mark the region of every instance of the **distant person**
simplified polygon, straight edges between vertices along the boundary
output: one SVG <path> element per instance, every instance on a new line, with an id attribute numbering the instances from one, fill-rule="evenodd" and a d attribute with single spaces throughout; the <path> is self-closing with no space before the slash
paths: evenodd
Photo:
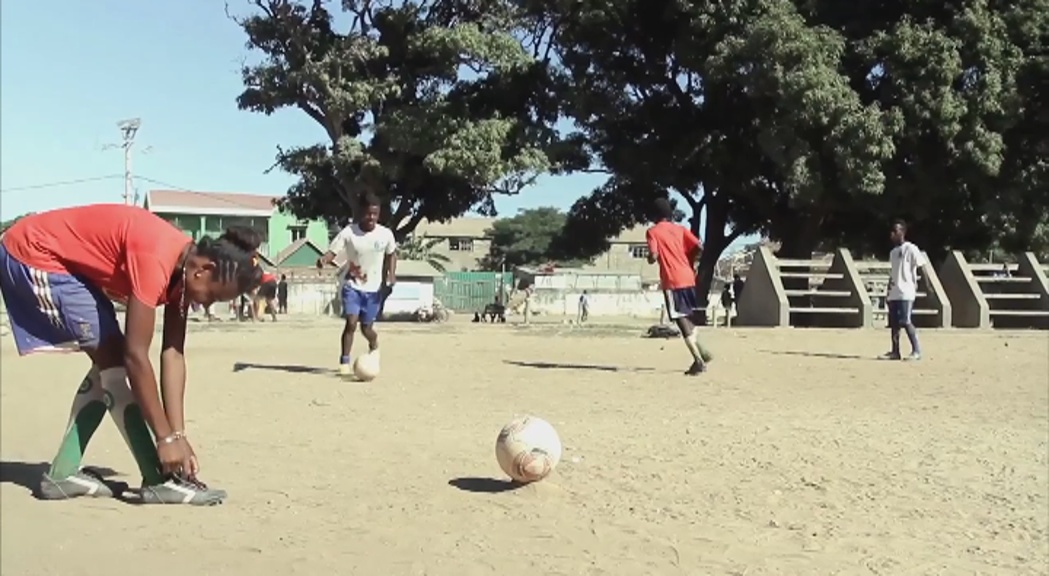
<path id="1" fill-rule="evenodd" d="M 288 292 L 288 285 L 286 275 L 282 273 L 277 288 L 277 292 L 278 312 L 281 314 L 287 314 Z"/>
<path id="2" fill-rule="evenodd" d="M 587 290 L 583 290 L 583 291 L 579 298 L 578 305 L 578 321 L 580 324 L 588 320 L 589 312 L 589 299 Z"/>
<path id="3" fill-rule="evenodd" d="M 706 371 L 706 362 L 711 359 L 710 353 L 699 343 L 697 325 L 703 312 L 697 303 L 694 265 L 702 252 L 701 242 L 690 230 L 673 222 L 673 208 L 668 199 L 660 198 L 655 203 L 656 216 L 655 224 L 646 231 L 646 240 L 649 251 L 648 262 L 659 264 L 661 288 L 664 294 L 667 316 L 675 322 L 693 359 L 692 365 L 684 374 L 697 375 Z"/>
<path id="4" fill-rule="evenodd" d="M 277 320 L 276 312 L 277 314 L 276 299 L 279 283 L 276 276 L 265 271 L 262 276 L 261 283 L 256 292 L 252 303 L 254 316 L 261 321 L 264 314 L 269 313 L 273 322 Z"/>
<path id="5" fill-rule="evenodd" d="M 740 300 L 742 292 L 744 288 L 744 281 L 738 273 L 734 273 L 733 276 L 732 288 L 733 292 L 733 298 L 738 308 L 738 303 Z"/>
<path id="6" fill-rule="evenodd" d="M 40 352 L 83 351 L 92 362 L 75 395 L 63 439 L 48 472 L 41 477 L 38 494 L 46 500 L 114 496 L 112 490 L 97 477 L 81 469 L 84 451 L 108 410 L 142 473 L 141 503 L 208 505 L 222 502 L 226 492 L 208 488 L 198 480 L 199 464 L 185 433 L 184 394 L 186 383 L 185 342 L 188 306 L 230 300 L 258 283 L 261 273 L 254 258 L 260 239 L 250 229 L 230 228 L 217 239 L 205 236 L 195 243 L 169 223 L 143 208 L 120 205 L 89 205 L 40 213 L 22 218 L 5 233 L 0 244 L 0 290 L 7 305 L 8 318 L 19 356 Z M 157 325 L 161 324 L 159 364 L 156 368 L 150 358 Z M 116 315 L 114 301 L 127 307 L 123 332 Z M 35 386 L 50 385 L 28 377 L 23 384 Z"/>
<path id="7" fill-rule="evenodd" d="M 923 255 L 916 245 L 906 240 L 907 227 L 905 222 L 899 220 L 893 223 L 890 233 L 890 239 L 895 246 L 890 253 L 890 275 L 887 290 L 887 311 L 891 337 L 891 351 L 883 357 L 892 360 L 900 360 L 902 356 L 900 348 L 900 329 L 906 332 L 911 348 L 910 360 L 920 360 L 921 353 L 915 326 L 912 320 L 913 307 L 916 298 L 919 269 L 923 262 Z"/>
<path id="8" fill-rule="evenodd" d="M 732 286 L 726 283 L 723 289 L 720 297 L 722 306 L 725 312 L 725 325 L 726 327 L 730 325 L 730 320 L 733 304 Z"/>

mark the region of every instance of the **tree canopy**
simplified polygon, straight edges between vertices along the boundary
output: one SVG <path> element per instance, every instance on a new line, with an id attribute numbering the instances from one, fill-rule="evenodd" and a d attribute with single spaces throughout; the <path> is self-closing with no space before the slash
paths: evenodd
<path id="1" fill-rule="evenodd" d="M 490 242 L 490 251 L 482 260 L 482 267 L 489 270 L 501 270 L 504 265 L 509 271 L 518 266 L 539 265 L 554 263 L 569 267 L 581 264 L 582 260 L 562 259 L 555 242 L 560 236 L 565 225 L 566 214 L 553 206 L 522 210 L 515 216 L 496 220 L 486 232 L 486 237 Z"/>
<path id="2" fill-rule="evenodd" d="M 571 207 L 560 235 L 541 250 L 524 240 L 522 220 L 503 226 L 499 260 L 595 256 L 623 229 L 649 220 L 654 198 L 673 197 L 690 227 L 706 242 L 698 280 L 706 285 L 723 250 L 741 235 L 762 234 L 782 243 L 781 254 L 803 257 L 817 247 L 845 246 L 861 256 L 885 251 L 889 221 L 906 218 L 913 238 L 936 258 L 947 250 L 1049 250 L 1049 46 L 1049 0 L 962 0 L 950 1 L 728 0 L 710 3 L 660 0 L 345 0 L 252 0 L 253 13 L 239 21 L 258 60 L 244 67 L 240 108 L 266 114 L 290 107 L 318 124 L 328 137 L 321 145 L 278 150 L 276 167 L 299 177 L 282 204 L 301 216 L 344 220 L 363 189 L 378 191 L 387 204 L 383 219 L 403 239 L 421 219 L 446 220 L 472 209 L 494 215 L 494 195 L 519 193 L 541 172 L 604 172 L 607 181 Z"/>
<path id="3" fill-rule="evenodd" d="M 731 0 L 715 3 L 692 3 L 675 0 L 530 0 L 527 4 L 533 19 L 558 23 L 550 42 L 556 52 L 569 113 L 594 164 L 589 168 L 608 173 L 608 182 L 572 206 L 565 235 L 580 254 L 593 254 L 605 248 L 605 239 L 644 219 L 655 197 L 670 195 L 687 211 L 691 227 L 706 240 L 700 282 L 707 279 L 723 249 L 740 234 L 760 233 L 782 242 L 781 253 L 803 257 L 819 245 L 844 245 L 863 255 L 886 249 L 888 223 L 899 216 L 911 222 L 912 235 L 936 256 L 948 249 L 982 249 L 997 241 L 1016 250 L 1038 248 L 1047 226 L 1046 157 L 1046 36 L 1049 5 L 1046 0 L 930 2 L 833 2 L 829 0 Z"/>
<path id="4" fill-rule="evenodd" d="M 299 177 L 281 204 L 299 216 L 345 222 L 364 190 L 372 190 L 386 201 L 383 220 L 401 240 L 424 218 L 439 222 L 473 209 L 494 214 L 493 194 L 516 194 L 538 174 L 553 168 L 544 149 L 555 139 L 550 128 L 559 113 L 539 84 L 545 76 L 532 55 L 513 34 L 519 24 L 510 4 L 499 0 L 344 0 L 340 3 L 322 1 L 251 0 L 252 14 L 237 20 L 247 36 L 247 46 L 261 58 L 243 67 L 244 90 L 237 100 L 239 108 L 268 115 L 282 109 L 295 109 L 322 128 L 328 140 L 312 146 L 279 148 L 275 167 Z"/>

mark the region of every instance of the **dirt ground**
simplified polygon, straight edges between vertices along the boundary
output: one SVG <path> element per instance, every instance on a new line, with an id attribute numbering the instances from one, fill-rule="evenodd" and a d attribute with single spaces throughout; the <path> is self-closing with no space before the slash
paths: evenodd
<path id="1" fill-rule="evenodd" d="M 9 335 L 2 340 L 0 570 L 4 576 L 245 575 L 471 576 L 690 575 L 1045 575 L 1049 558 L 1049 338 L 1046 333 L 923 332 L 926 359 L 918 363 L 874 361 L 887 347 L 885 331 L 708 330 L 706 338 L 718 357 L 705 378 L 683 377 L 687 354 L 681 342 L 641 339 L 639 328 L 448 324 L 383 326 L 383 375 L 370 384 L 346 383 L 332 375 L 339 329 L 336 321 L 294 319 L 274 325 L 195 327 L 190 337 L 189 433 L 202 465 L 202 479 L 231 493 L 225 505 L 209 508 L 135 506 L 114 500 L 35 501 L 29 491 L 57 447 L 72 396 L 87 367 L 81 355 L 16 358 Z M 550 479 L 508 491 L 494 457 L 494 440 L 503 423 L 526 412 L 553 422 L 566 446 L 564 460 Z M 137 484 L 135 468 L 114 427 L 107 421 L 89 449 L 87 464 L 115 469 L 114 479 Z"/>

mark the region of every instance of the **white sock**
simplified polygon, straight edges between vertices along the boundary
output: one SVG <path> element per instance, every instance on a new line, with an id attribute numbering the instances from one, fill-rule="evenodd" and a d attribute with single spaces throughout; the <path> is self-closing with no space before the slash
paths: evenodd
<path id="1" fill-rule="evenodd" d="M 116 367 L 104 370 L 100 374 L 101 386 L 104 392 L 104 400 L 111 416 L 125 442 L 133 455 L 147 485 L 161 482 L 159 461 L 153 437 L 135 400 L 129 384 L 125 367 Z"/>

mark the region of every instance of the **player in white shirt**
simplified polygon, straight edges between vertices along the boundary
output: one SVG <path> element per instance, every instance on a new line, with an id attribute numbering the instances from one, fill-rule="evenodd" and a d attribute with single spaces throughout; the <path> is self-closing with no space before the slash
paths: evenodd
<path id="1" fill-rule="evenodd" d="M 884 358 L 895 360 L 901 359 L 900 342 L 900 329 L 905 330 L 911 346 L 911 353 L 908 359 L 915 360 L 922 358 L 915 326 L 912 321 L 912 314 L 918 286 L 918 272 L 924 260 L 922 253 L 916 245 L 906 240 L 907 225 L 902 221 L 896 221 L 891 229 L 890 238 L 895 246 L 890 254 L 891 267 L 887 293 L 887 312 L 891 335 L 892 349 Z"/>
<path id="2" fill-rule="evenodd" d="M 373 326 L 378 318 L 383 301 L 392 291 L 396 278 L 396 244 L 393 233 L 390 229 L 378 223 L 382 202 L 374 195 L 370 193 L 364 195 L 354 223 L 344 228 L 332 241 L 327 252 L 317 260 L 318 268 L 328 265 L 341 255 L 345 261 L 346 275 L 341 290 L 341 301 L 345 323 L 341 340 L 340 375 L 347 376 L 352 373 L 350 356 L 355 332 L 358 326 L 368 342 L 370 352 L 378 350 L 378 336 Z"/>

